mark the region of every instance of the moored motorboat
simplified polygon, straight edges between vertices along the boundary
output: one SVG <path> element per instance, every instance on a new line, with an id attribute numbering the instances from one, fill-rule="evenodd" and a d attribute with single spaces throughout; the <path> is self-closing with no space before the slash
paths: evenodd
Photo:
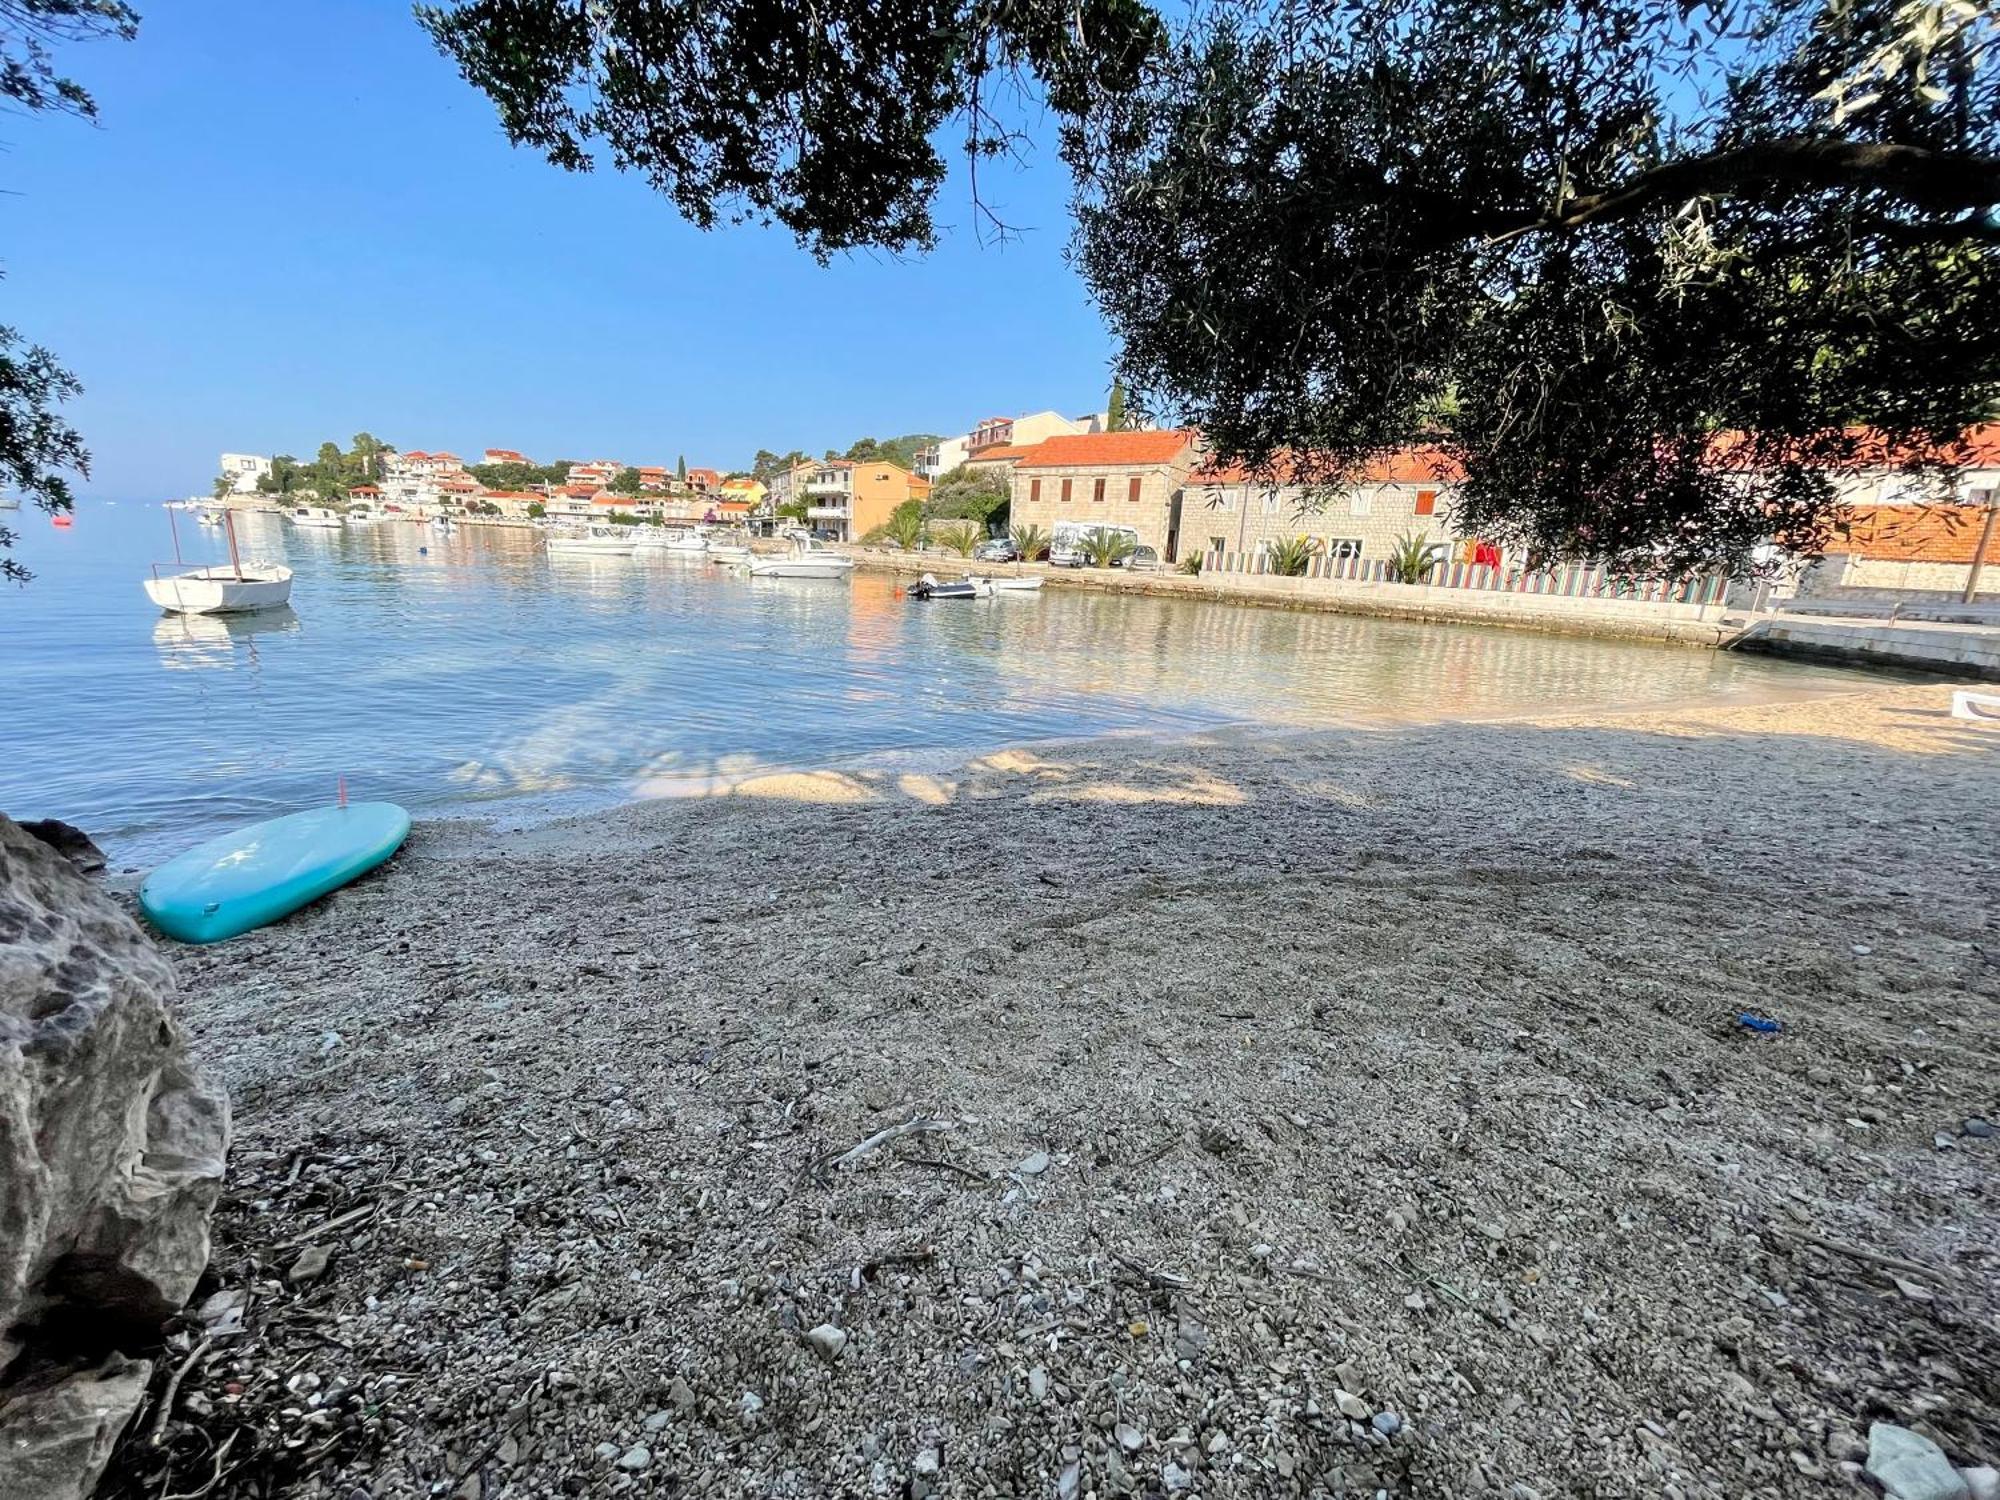
<path id="1" fill-rule="evenodd" d="M 718 541 L 711 538 L 707 547 L 707 555 L 714 560 L 725 562 L 743 562 L 752 556 L 751 549 L 744 543 L 732 541 Z"/>
<path id="2" fill-rule="evenodd" d="M 665 551 L 690 554 L 704 554 L 710 549 L 707 537 L 695 530 L 668 528 L 659 544 Z"/>
<path id="3" fill-rule="evenodd" d="M 339 512 L 323 506 L 301 506 L 295 508 L 288 514 L 293 526 L 309 529 L 342 529 L 345 523 Z"/>
<path id="4" fill-rule="evenodd" d="M 746 566 L 751 577 L 794 578 L 834 578 L 846 576 L 857 566 L 852 558 L 826 550 L 817 542 L 807 538 L 795 538 L 790 553 L 778 556 L 748 558 Z"/>
<path id="5" fill-rule="evenodd" d="M 994 593 L 992 582 L 986 579 L 969 577 L 951 582 L 941 582 L 928 572 L 908 587 L 907 593 L 910 598 L 924 601 L 991 598 Z"/>
<path id="6" fill-rule="evenodd" d="M 223 521 L 223 514 L 219 509 L 207 508 L 199 511 L 197 517 L 199 524 L 207 526 L 214 526 L 221 525 Z"/>
<path id="7" fill-rule="evenodd" d="M 634 540 L 626 534 L 627 528 L 608 526 L 592 526 L 580 533 L 557 534 L 547 537 L 546 549 L 551 556 L 630 556 L 635 550 Z"/>
<path id="8" fill-rule="evenodd" d="M 1008 576 L 986 578 L 996 593 L 1028 593 L 1038 591 L 1043 587 L 1044 579 L 1039 576 Z"/>

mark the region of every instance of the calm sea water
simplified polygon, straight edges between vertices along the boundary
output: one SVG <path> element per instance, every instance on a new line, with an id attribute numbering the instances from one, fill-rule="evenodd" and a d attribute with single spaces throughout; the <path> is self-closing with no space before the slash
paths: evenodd
<path id="1" fill-rule="evenodd" d="M 550 559 L 527 530 L 467 530 L 445 539 L 406 522 L 340 532 L 296 531 L 274 515 L 239 518 L 242 551 L 297 570 L 290 610 L 229 620 L 160 615 L 140 589 L 149 562 L 173 556 L 166 511 L 133 503 L 85 505 L 68 532 L 21 511 L 18 557 L 40 575 L 27 589 L 0 588 L 0 808 L 17 817 L 59 816 L 82 825 L 122 862 L 148 861 L 228 825 L 329 800 L 341 775 L 355 798 L 399 800 L 417 813 L 528 816 L 600 805 L 769 768 L 808 768 L 965 751 L 1030 740 L 1132 730 L 1179 731 L 1230 722 L 1341 723 L 1381 717 L 1490 715 L 1532 708 L 1808 692 L 1852 681 L 1850 674 L 1708 652 L 1060 590 L 970 603 L 907 604 L 887 576 L 858 574 L 846 582 L 757 580 L 683 558 Z M 223 558 L 221 534 L 180 517 L 181 548 L 191 562 Z"/>

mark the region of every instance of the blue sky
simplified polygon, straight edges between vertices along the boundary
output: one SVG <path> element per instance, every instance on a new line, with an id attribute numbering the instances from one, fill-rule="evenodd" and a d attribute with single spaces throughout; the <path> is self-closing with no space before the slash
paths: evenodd
<path id="1" fill-rule="evenodd" d="M 1112 348 L 1062 252 L 1069 232 L 1062 167 L 1046 149 L 1024 173 L 981 172 L 986 197 L 1032 231 L 1024 243 L 980 247 L 959 174 L 940 200 L 946 242 L 927 260 L 851 257 L 822 269 L 777 229 L 693 230 L 636 178 L 565 174 L 504 142 L 491 108 L 432 47 L 397 0 L 203 0 L 147 6 L 138 41 L 66 49 L 59 62 L 97 95 L 101 126 L 54 118 L 0 120 L 0 319 L 55 350 L 87 387 L 71 410 L 95 454 L 86 496 L 146 498 L 206 489 L 220 450 L 300 453 L 365 428 L 402 447 L 513 447 L 534 455 L 741 466 L 757 447 L 823 449 L 865 434 L 963 430 L 984 415 L 1052 407 L 1078 412 L 1102 406 Z"/>

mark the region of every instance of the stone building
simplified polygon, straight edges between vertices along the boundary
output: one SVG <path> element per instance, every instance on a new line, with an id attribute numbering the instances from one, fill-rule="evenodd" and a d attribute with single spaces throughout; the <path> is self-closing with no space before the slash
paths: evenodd
<path id="1" fill-rule="evenodd" d="M 1176 560 L 1185 483 L 1198 455 L 1192 430 L 1177 430 L 1108 432 L 1054 436 L 1021 452 L 1012 464 L 1010 516 L 1015 526 L 1032 524 L 1051 534 L 1063 522 L 1134 528 L 1141 544 L 1155 548 L 1164 560 Z"/>
<path id="2" fill-rule="evenodd" d="M 1243 559 L 1243 569 L 1253 571 L 1267 544 L 1302 535 L 1320 542 L 1319 555 L 1332 560 L 1378 560 L 1389 554 L 1406 535 L 1452 546 L 1455 555 L 1463 542 L 1452 523 L 1450 497 L 1456 470 L 1440 453 L 1414 448 L 1382 457 L 1344 485 L 1317 489 L 1301 481 L 1294 466 L 1281 459 L 1267 471 L 1253 472 L 1239 465 L 1202 464 L 1186 481 L 1181 509 L 1179 556 L 1200 552 L 1214 565 L 1221 559 Z"/>

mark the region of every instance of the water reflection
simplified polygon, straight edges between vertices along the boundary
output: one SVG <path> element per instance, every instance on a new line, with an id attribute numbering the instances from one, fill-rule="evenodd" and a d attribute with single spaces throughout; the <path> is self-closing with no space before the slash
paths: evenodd
<path id="1" fill-rule="evenodd" d="M 0 609 L 0 694 L 12 705 L 9 762 L 0 765 L 0 806 L 79 819 L 128 855 L 171 851 L 223 809 L 284 809 L 323 800 L 339 774 L 358 792 L 434 814 L 531 796 L 538 811 L 759 774 L 917 760 L 1054 737 L 1205 727 L 1228 721 L 1329 723 L 1754 693 L 1849 677 L 1788 664 L 1689 650 L 1051 589 L 1033 595 L 926 605 L 903 602 L 893 577 L 760 581 L 697 557 L 651 550 L 629 557 L 550 557 L 529 528 L 464 527 L 446 535 L 400 520 L 340 531 L 296 530 L 274 515 L 238 518 L 239 553 L 295 569 L 292 610 L 246 617 L 159 617 L 136 583 L 167 542 L 164 516 L 136 506 L 111 525 L 23 538 L 24 562 L 43 576 Z M 227 551 L 213 531 L 181 541 L 190 566 Z"/>
<path id="2" fill-rule="evenodd" d="M 161 614 L 153 629 L 153 641 L 164 667 L 173 670 L 233 668 L 238 665 L 239 647 L 250 666 L 257 663 L 257 637 L 298 632 L 302 623 L 296 611 L 287 606 L 247 614 Z"/>

